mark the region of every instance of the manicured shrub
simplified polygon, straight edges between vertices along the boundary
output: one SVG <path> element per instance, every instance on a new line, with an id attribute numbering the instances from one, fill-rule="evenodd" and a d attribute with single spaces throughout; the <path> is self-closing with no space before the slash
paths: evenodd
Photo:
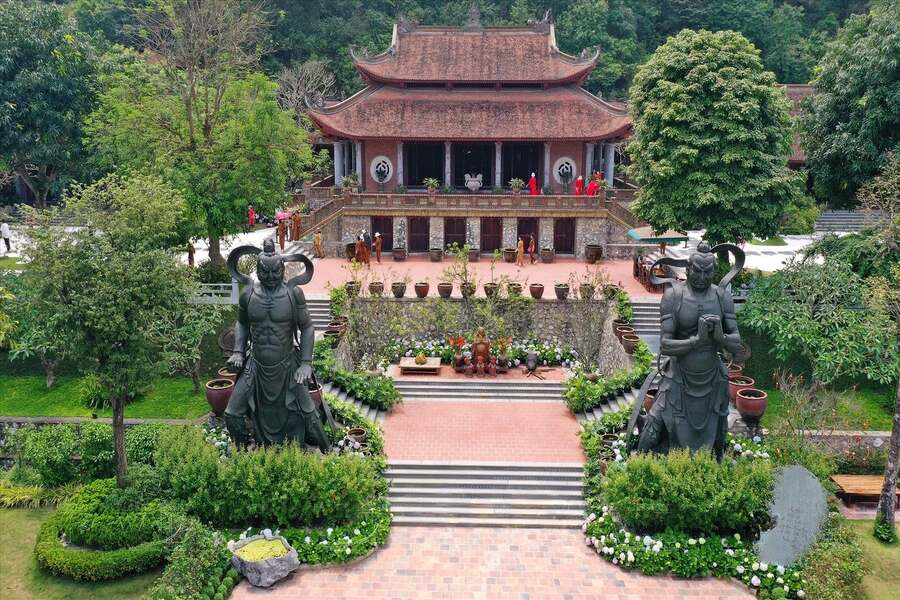
<path id="1" fill-rule="evenodd" d="M 400 401 L 400 395 L 392 379 L 382 375 L 375 375 L 348 371 L 338 367 L 331 341 L 324 338 L 315 344 L 313 365 L 316 373 L 322 380 L 327 381 L 340 388 L 353 397 L 373 408 L 388 411 Z"/>
<path id="2" fill-rule="evenodd" d="M 382 498 L 368 504 L 365 510 L 353 521 L 344 525 L 335 525 L 310 529 L 288 528 L 280 532 L 297 551 L 299 559 L 303 564 L 336 564 L 351 561 L 369 554 L 372 550 L 386 542 L 392 518 L 389 505 L 386 499 Z"/>
<path id="3" fill-rule="evenodd" d="M 69 541 L 78 545 L 107 550 L 126 548 L 161 538 L 171 533 L 181 517 L 180 513 L 164 503 L 153 501 L 132 510 L 118 508 L 114 499 L 119 492 L 114 479 L 101 479 L 84 486 L 59 508 L 55 516 L 58 529 L 64 533 Z"/>
<path id="4" fill-rule="evenodd" d="M 178 533 L 178 539 L 169 557 L 169 562 L 162 575 L 145 596 L 145 600 L 176 600 L 200 598 L 212 598 L 214 590 L 218 589 L 221 574 L 228 565 L 230 554 L 218 534 L 193 519 L 187 519 Z"/>
<path id="5" fill-rule="evenodd" d="M 567 405 L 573 413 L 584 412 L 606 403 L 613 399 L 618 393 L 642 385 L 649 372 L 654 357 L 643 340 L 636 344 L 633 356 L 633 365 L 629 368 L 619 370 L 606 377 L 600 377 L 595 381 L 590 381 L 580 373 L 566 380 L 564 394 Z"/>
<path id="6" fill-rule="evenodd" d="M 59 526 L 58 517 L 54 514 L 40 527 L 35 548 L 35 557 L 39 565 L 55 575 L 71 577 L 77 580 L 94 581 L 116 579 L 129 575 L 146 572 L 162 562 L 166 553 L 165 541 L 159 540 L 146 542 L 130 547 L 111 550 L 88 550 L 63 546 L 60 537 L 62 532 Z"/>
<path id="7" fill-rule="evenodd" d="M 861 585 L 866 569 L 863 563 L 863 553 L 855 532 L 846 525 L 838 515 L 832 515 L 820 534 L 820 538 L 803 560 L 807 596 L 819 600 L 839 600 L 864 597 Z"/>
<path id="8" fill-rule="evenodd" d="M 754 533 L 769 522 L 767 507 L 772 496 L 774 483 L 771 463 L 765 460 L 739 459 L 732 461 L 726 460 L 719 464 L 709 452 L 674 451 L 665 456 L 645 455 L 632 456 L 624 465 L 614 464 L 610 466 L 604 483 L 603 494 L 618 516 L 628 528 L 640 532 L 656 532 L 670 529 L 696 535 L 715 533 L 745 532 Z"/>
<path id="9" fill-rule="evenodd" d="M 152 464 L 153 460 L 152 458 L 160 437 L 171 426 L 161 423 L 149 423 L 134 426 L 126 429 L 125 438 L 125 446 L 129 464 L 137 463 L 148 464 Z"/>
<path id="10" fill-rule="evenodd" d="M 115 469 L 115 458 L 113 434 L 112 428 L 109 424 L 94 422 L 86 422 L 81 424 L 78 432 L 79 450 L 81 460 L 78 469 L 82 477 L 90 480 L 113 476 Z"/>
<path id="11" fill-rule="evenodd" d="M 40 428 L 23 428 L 16 432 L 19 452 L 18 461 L 24 467 L 33 469 L 37 474 L 40 484 L 46 487 L 55 487 L 63 485 L 75 479 L 77 475 L 76 463 L 72 461 L 72 456 L 77 452 L 78 440 L 75 428 L 70 425 L 54 425 Z"/>
<path id="12" fill-rule="evenodd" d="M 313 455 L 293 445 L 237 453 L 230 457 L 220 459 L 219 451 L 204 441 L 202 432 L 196 428 L 174 428 L 162 436 L 156 455 L 157 466 L 168 487 L 188 512 L 218 526 L 267 526 L 310 525 L 324 522 L 339 523 L 351 520 L 378 490 L 382 479 L 375 461 L 351 455 Z"/>

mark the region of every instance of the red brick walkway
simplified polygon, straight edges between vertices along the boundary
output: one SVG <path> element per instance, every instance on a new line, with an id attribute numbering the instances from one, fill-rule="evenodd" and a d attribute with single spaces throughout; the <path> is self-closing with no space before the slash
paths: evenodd
<path id="1" fill-rule="evenodd" d="M 466 461 L 583 462 L 584 456 L 580 446 L 579 426 L 562 400 L 558 403 L 452 402 L 408 401 L 396 406 L 385 420 L 385 450 L 389 459 Z"/>
<path id="2" fill-rule="evenodd" d="M 235 589 L 231 600 L 266 598 L 274 600 L 323 597 L 330 600 L 347 599 L 519 599 L 542 600 L 571 599 L 660 600 L 676 598 L 682 600 L 747 600 L 753 598 L 740 583 L 721 580 L 679 580 L 668 577 L 648 577 L 618 569 L 586 548 L 580 531 L 554 530 L 463 528 L 423 528 L 397 527 L 392 529 L 387 545 L 366 560 L 350 566 L 315 570 L 301 570 L 269 590 L 253 589 L 245 582 Z"/>

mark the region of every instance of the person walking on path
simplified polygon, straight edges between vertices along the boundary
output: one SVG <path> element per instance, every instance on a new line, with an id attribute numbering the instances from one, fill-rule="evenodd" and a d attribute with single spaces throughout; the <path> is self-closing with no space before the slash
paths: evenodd
<path id="1" fill-rule="evenodd" d="M 284 251 L 285 246 L 285 242 L 286 228 L 285 223 L 283 219 L 278 221 L 277 228 L 277 236 L 279 245 L 282 252 Z"/>
<path id="2" fill-rule="evenodd" d="M 536 244 L 535 239 L 533 235 L 531 235 L 529 240 L 528 251 L 530 257 L 530 261 L 532 265 L 536 263 Z"/>
<path id="3" fill-rule="evenodd" d="M 317 229 L 315 234 L 313 243 L 314 257 L 317 258 L 324 258 L 325 254 L 322 245 L 322 237 L 321 230 Z"/>
<path id="4" fill-rule="evenodd" d="M 299 212 L 295 210 L 291 217 L 291 240 L 295 242 L 299 241 L 300 237 L 300 227 L 302 218 Z"/>
<path id="5" fill-rule="evenodd" d="M 191 240 L 187 244 L 187 259 L 189 267 L 195 267 L 195 248 Z"/>
<path id="6" fill-rule="evenodd" d="M 354 256 L 354 260 L 361 264 L 365 263 L 365 254 L 364 245 L 365 245 L 363 236 L 360 234 L 357 239 L 355 249 Z"/>
<path id="7" fill-rule="evenodd" d="M 382 251 L 383 239 L 380 233 L 376 231 L 374 241 L 374 246 L 376 257 L 377 263 L 381 264 L 381 255 Z"/>
<path id="8" fill-rule="evenodd" d="M 522 237 L 519 237 L 517 245 L 516 256 L 516 265 L 521 267 L 524 266 L 524 242 Z"/>
<path id="9" fill-rule="evenodd" d="M 11 239 L 11 230 L 8 222 L 5 219 L 0 226 L 0 234 L 2 234 L 5 249 L 4 250 L 4 254 L 8 254 L 12 252 Z"/>
<path id="10" fill-rule="evenodd" d="M 249 228 L 254 228 L 256 221 L 256 213 L 254 207 L 251 205 L 249 205 L 248 210 L 248 222 Z"/>
<path id="11" fill-rule="evenodd" d="M 370 235 L 364 227 L 361 231 L 361 236 L 363 243 L 363 262 L 367 265 L 365 266 L 370 266 L 371 257 L 372 239 Z"/>

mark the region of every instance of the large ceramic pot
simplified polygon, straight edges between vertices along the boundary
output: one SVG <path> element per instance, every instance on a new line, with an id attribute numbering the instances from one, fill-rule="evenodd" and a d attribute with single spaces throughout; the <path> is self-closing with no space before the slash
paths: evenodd
<path id="1" fill-rule="evenodd" d="M 521 295 L 522 289 L 522 284 L 517 282 L 513 282 L 508 284 L 507 290 L 509 295 L 517 295 L 515 296 Z"/>
<path id="2" fill-rule="evenodd" d="M 330 329 L 328 329 L 324 332 L 323 336 L 331 340 L 335 343 L 339 340 L 342 335 L 342 333 L 338 331 Z"/>
<path id="3" fill-rule="evenodd" d="M 224 367 L 217 370 L 217 377 L 220 379 L 227 379 L 235 383 L 238 376 L 238 373 L 232 372 L 228 367 Z"/>
<path id="4" fill-rule="evenodd" d="M 633 354 L 635 348 L 640 339 L 637 335 L 631 334 L 624 334 L 621 339 L 623 347 L 626 353 L 630 355 Z"/>
<path id="5" fill-rule="evenodd" d="M 554 261 L 555 253 L 552 248 L 542 248 L 540 252 L 540 258 L 543 263 L 551 263 Z"/>
<path id="6" fill-rule="evenodd" d="M 465 298 L 469 298 L 473 296 L 476 292 L 476 285 L 473 283 L 465 283 L 460 286 L 461 295 Z"/>
<path id="7" fill-rule="evenodd" d="M 406 260 L 407 256 L 407 252 L 405 247 L 394 247 L 392 250 L 393 260 L 398 262 L 402 262 Z"/>
<path id="8" fill-rule="evenodd" d="M 345 289 L 349 297 L 354 298 L 358 295 L 361 287 L 361 284 L 357 281 L 349 281 L 345 283 Z"/>
<path id="9" fill-rule="evenodd" d="M 503 257 L 505 262 L 510 263 L 515 263 L 517 250 L 514 248 L 504 248 L 503 251 Z"/>
<path id="10" fill-rule="evenodd" d="M 587 244 L 585 248 L 585 261 L 592 264 L 602 259 L 602 246 L 595 244 Z"/>
<path id="11" fill-rule="evenodd" d="M 342 320 L 338 321 L 339 320 L 333 320 L 328 323 L 326 330 L 331 330 L 336 331 L 341 334 L 343 334 L 347 327 L 347 322 Z"/>
<path id="12" fill-rule="evenodd" d="M 379 297 L 383 294 L 384 288 L 384 283 L 380 281 L 374 281 L 370 282 L 368 287 L 371 295 Z"/>
<path id="13" fill-rule="evenodd" d="M 752 388 L 755 383 L 752 378 L 742 375 L 729 375 L 729 396 L 732 402 L 736 404 L 737 395 L 738 391 L 743 389 Z"/>
<path id="14" fill-rule="evenodd" d="M 433 262 L 441 262 L 443 257 L 443 250 L 440 248 L 431 248 L 429 251 L 430 260 Z"/>
<path id="15" fill-rule="evenodd" d="M 345 244 L 345 255 L 348 260 L 353 260 L 355 257 L 355 252 L 356 246 L 355 242 Z"/>
<path id="16" fill-rule="evenodd" d="M 348 429 L 347 436 L 351 439 L 361 444 L 367 442 L 367 434 L 366 430 L 360 427 L 356 427 Z"/>
<path id="17" fill-rule="evenodd" d="M 579 292 L 582 300 L 590 300 L 593 298 L 595 291 L 595 287 L 591 284 L 584 283 L 579 285 Z"/>
<path id="18" fill-rule="evenodd" d="M 566 284 L 556 284 L 554 287 L 555 293 L 558 300 L 565 300 L 568 298 L 570 287 Z"/>
<path id="19" fill-rule="evenodd" d="M 425 298 L 428 294 L 430 287 L 429 282 L 418 282 L 414 284 L 414 288 L 417 298 Z"/>
<path id="20" fill-rule="evenodd" d="M 393 282 L 391 286 L 392 293 L 395 298 L 401 298 L 405 296 L 406 289 L 407 285 L 405 282 Z"/>
<path id="21" fill-rule="evenodd" d="M 445 299 L 450 298 L 453 288 L 453 284 L 448 282 L 440 282 L 437 287 L 440 297 Z"/>
<path id="22" fill-rule="evenodd" d="M 529 285 L 529 290 L 531 295 L 533 299 L 538 299 L 542 298 L 544 291 L 544 285 L 539 283 L 533 283 Z"/>
<path id="23" fill-rule="evenodd" d="M 729 378 L 735 376 L 742 375 L 743 369 L 743 365 L 733 364 L 728 365 L 728 374 Z"/>
<path id="24" fill-rule="evenodd" d="M 614 331 L 616 327 L 629 327 L 631 326 L 630 322 L 624 319 L 618 318 L 614 319 L 613 318 L 612 324 Z"/>
<path id="25" fill-rule="evenodd" d="M 616 326 L 615 331 L 616 335 L 620 342 L 622 342 L 622 338 L 626 335 L 634 335 L 635 331 L 631 326 Z"/>
<path id="26" fill-rule="evenodd" d="M 233 390 L 235 382 L 230 379 L 214 379 L 206 382 L 206 398 L 211 408 L 215 415 L 221 417 L 224 413 Z"/>
<path id="27" fill-rule="evenodd" d="M 485 297 L 492 298 L 497 294 L 497 292 L 499 285 L 495 283 L 485 283 L 483 287 L 485 293 Z"/>
<path id="28" fill-rule="evenodd" d="M 736 398 L 736 407 L 746 424 L 752 428 L 758 427 L 760 418 L 763 416 L 767 407 L 767 393 L 756 388 L 748 387 L 737 391 Z"/>
<path id="29" fill-rule="evenodd" d="M 480 248 L 470 248 L 468 254 L 468 258 L 470 262 L 478 262 L 480 259 Z"/>

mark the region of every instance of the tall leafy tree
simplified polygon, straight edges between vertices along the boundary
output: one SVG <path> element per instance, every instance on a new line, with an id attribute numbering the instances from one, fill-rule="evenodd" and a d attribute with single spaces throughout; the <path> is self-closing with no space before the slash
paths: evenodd
<path id="1" fill-rule="evenodd" d="M 633 161 L 629 171 L 640 186 L 635 209 L 655 230 L 705 228 L 705 238 L 712 242 L 735 241 L 776 234 L 778 221 L 787 203 L 799 193 L 798 176 L 787 168 L 791 137 L 787 101 L 771 72 L 763 70 L 758 51 L 739 33 L 684 30 L 661 46 L 636 74 L 630 93 L 635 135 L 626 150 Z"/>
<path id="2" fill-rule="evenodd" d="M 900 3 L 884 2 L 874 6 L 870 14 L 849 18 L 835 40 L 829 44 L 814 80 L 818 93 L 807 99 L 801 122 L 801 142 L 806 152 L 809 168 L 814 177 L 814 189 L 819 197 L 835 204 L 853 204 L 857 189 L 881 170 L 886 163 L 887 153 L 900 151 L 900 57 Z"/>
<path id="3" fill-rule="evenodd" d="M 60 188 L 78 166 L 81 156 L 81 123 L 84 115 L 93 109 L 95 97 L 94 88 L 96 68 L 95 52 L 90 39 L 78 30 L 73 20 L 66 16 L 62 7 L 32 0 L 9 0 L 0 3 L 0 160 L 19 175 L 34 195 L 36 206 L 44 207 L 51 192 Z"/>

